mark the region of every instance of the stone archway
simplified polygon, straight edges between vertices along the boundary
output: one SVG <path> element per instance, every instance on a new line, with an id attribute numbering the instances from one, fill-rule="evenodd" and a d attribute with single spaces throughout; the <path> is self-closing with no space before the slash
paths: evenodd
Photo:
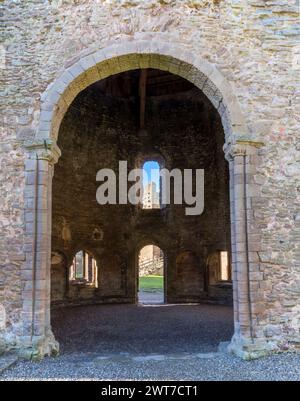
<path id="1" fill-rule="evenodd" d="M 251 198 L 257 196 L 257 189 L 252 180 L 254 174 L 255 166 L 258 162 L 257 149 L 261 144 L 247 141 L 247 129 L 236 97 L 232 88 L 215 66 L 182 48 L 166 43 L 140 40 L 121 43 L 105 48 L 75 61 L 43 94 L 42 99 L 39 127 L 34 141 L 26 144 L 27 155 L 26 174 L 28 186 L 25 194 L 28 214 L 33 213 L 33 224 L 26 229 L 26 243 L 32 245 L 32 249 L 26 253 L 26 270 L 32 273 L 29 280 L 27 275 L 22 279 L 32 290 L 23 295 L 24 354 L 31 357 L 40 357 L 57 351 L 58 347 L 51 330 L 50 319 L 50 268 L 51 246 L 51 195 L 53 168 L 60 155 L 56 142 L 60 124 L 67 109 L 78 93 L 93 83 L 114 74 L 134 69 L 147 68 L 155 68 L 173 73 L 186 79 L 202 90 L 220 114 L 225 134 L 225 156 L 229 163 L 230 177 L 231 219 L 233 273 L 234 307 L 235 332 L 231 345 L 233 351 L 243 357 L 248 357 L 257 351 L 254 346 L 254 326 L 255 303 L 253 299 L 250 278 L 251 264 L 258 262 L 256 248 L 260 245 L 251 218 Z M 256 243 L 252 242 L 251 237 L 256 234 Z"/>
<path id="2" fill-rule="evenodd" d="M 141 274 L 141 272 L 143 276 L 159 274 L 162 278 L 162 287 L 161 292 L 158 296 L 158 300 L 154 296 L 154 303 L 167 303 L 167 254 L 164 248 L 159 245 L 159 241 L 154 241 L 143 239 L 135 249 L 135 262 L 136 272 L 135 274 L 138 282 L 136 290 L 137 294 L 137 302 L 144 303 L 143 300 L 140 299 L 139 294 L 141 290 L 139 285 Z M 143 251 L 147 253 L 147 249 L 149 246 L 155 248 L 148 250 L 153 252 L 150 257 L 146 255 L 145 257 L 156 259 L 158 263 L 151 265 L 146 259 L 144 262 L 140 260 L 141 253 Z M 161 253 L 155 257 L 154 254 L 155 251 Z M 150 301 L 146 299 L 146 304 Z M 162 257 L 162 261 L 158 260 Z M 158 268 L 159 272 L 156 272 Z"/>

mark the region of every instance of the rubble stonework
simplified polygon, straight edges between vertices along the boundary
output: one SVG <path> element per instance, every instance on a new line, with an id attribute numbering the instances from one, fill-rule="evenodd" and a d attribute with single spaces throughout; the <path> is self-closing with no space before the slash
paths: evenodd
<path id="1" fill-rule="evenodd" d="M 300 87 L 299 60 L 299 1 L 232 0 L 208 1 L 173 0 L 131 1 L 96 1 L 55 0 L 15 1 L 5 0 L 1 3 L 2 37 L 0 70 L 2 88 L 0 146 L 0 303 L 0 352 L 15 349 L 27 357 L 38 357 L 58 351 L 50 326 L 51 183 L 55 163 L 61 154 L 56 144 L 60 123 L 70 104 L 79 92 L 94 82 L 116 73 L 136 68 L 157 68 L 175 73 L 189 80 L 204 92 L 220 114 L 225 135 L 224 149 L 230 172 L 231 220 L 235 324 L 235 334 L 231 343 L 232 351 L 247 359 L 276 351 L 299 350 L 300 338 L 300 249 L 300 180 L 299 91 Z M 38 190 L 35 194 L 36 164 L 39 158 Z"/>

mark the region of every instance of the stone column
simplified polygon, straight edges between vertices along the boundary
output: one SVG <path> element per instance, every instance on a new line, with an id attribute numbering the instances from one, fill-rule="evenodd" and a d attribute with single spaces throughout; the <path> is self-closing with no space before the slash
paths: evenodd
<path id="1" fill-rule="evenodd" d="M 252 198 L 259 195 L 260 188 L 255 182 L 254 178 L 258 156 L 258 148 L 261 144 L 245 142 L 239 142 L 235 144 L 225 145 L 224 149 L 226 158 L 229 162 L 230 180 L 231 231 L 232 241 L 232 272 L 233 288 L 234 310 L 234 335 L 228 349 L 243 358 L 248 359 L 258 356 L 260 351 L 255 336 L 255 320 L 254 309 L 257 298 L 255 292 L 255 286 L 259 278 L 255 269 L 259 269 L 258 253 L 261 245 L 257 239 L 259 234 L 255 226 L 253 210 L 252 209 Z"/>
<path id="2" fill-rule="evenodd" d="M 236 253 L 236 239 L 234 213 L 235 208 L 234 195 L 234 160 L 230 154 L 226 154 L 226 159 L 228 160 L 229 164 L 230 189 L 230 211 L 231 233 L 231 254 L 232 272 L 233 294 L 234 316 L 234 329 L 237 333 L 239 329 L 239 312 L 238 295 L 237 276 Z"/>
<path id="3" fill-rule="evenodd" d="M 50 300 L 51 234 L 52 212 L 52 181 L 54 166 L 61 154 L 55 143 L 48 140 L 26 143 L 27 158 L 25 168 L 25 222 L 26 226 L 25 243 L 26 259 L 22 273 L 23 290 L 22 294 L 23 304 L 22 319 L 23 323 L 23 335 L 21 341 L 21 355 L 29 358 L 39 358 L 58 351 L 58 345 L 55 341 L 51 330 L 50 317 Z"/>

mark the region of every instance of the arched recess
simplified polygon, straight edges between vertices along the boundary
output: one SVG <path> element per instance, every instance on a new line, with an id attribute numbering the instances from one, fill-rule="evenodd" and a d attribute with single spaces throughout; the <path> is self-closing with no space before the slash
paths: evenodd
<path id="1" fill-rule="evenodd" d="M 204 272 L 201 268 L 201 264 L 198 257 L 193 251 L 187 250 L 183 250 L 177 255 L 176 260 L 175 269 L 177 289 L 180 295 L 184 294 L 186 299 L 193 301 L 193 296 L 194 296 L 200 293 L 204 290 Z M 193 280 L 188 280 L 189 277 L 193 277 Z"/>
<path id="2" fill-rule="evenodd" d="M 153 68 L 171 72 L 189 80 L 205 94 L 217 110 L 221 117 L 225 135 L 224 155 L 229 162 L 230 178 L 231 221 L 233 269 L 234 305 L 235 332 L 232 342 L 232 349 L 242 356 L 246 355 L 253 341 L 254 304 L 251 298 L 250 279 L 250 263 L 256 263 L 257 250 L 249 247 L 249 227 L 253 226 L 247 211 L 251 206 L 251 197 L 256 196 L 257 188 L 250 183 L 253 170 L 251 163 L 256 163 L 257 149 L 261 144 L 239 139 L 247 137 L 247 129 L 233 88 L 214 65 L 182 47 L 160 41 L 153 40 L 135 40 L 118 43 L 80 58 L 64 71 L 58 79 L 50 85 L 42 96 L 42 101 L 39 125 L 34 141 L 25 144 L 27 154 L 26 167 L 27 183 L 25 193 L 26 214 L 33 215 L 33 223 L 26 226 L 26 243 L 33 246 L 27 247 L 25 271 L 32 271 L 31 279 L 24 275 L 24 283 L 33 287 L 31 292 L 24 292 L 23 298 L 24 344 L 23 348 L 25 356 L 38 357 L 58 351 L 58 346 L 51 331 L 50 318 L 50 271 L 51 239 L 51 188 L 54 165 L 61 154 L 56 142 L 61 121 L 69 106 L 80 91 L 97 81 L 118 73 L 134 69 Z"/>
<path id="3" fill-rule="evenodd" d="M 67 290 L 68 284 L 68 266 L 67 259 L 66 255 L 62 252 L 58 251 L 53 251 L 51 254 L 51 303 L 54 303 L 66 297 Z"/>

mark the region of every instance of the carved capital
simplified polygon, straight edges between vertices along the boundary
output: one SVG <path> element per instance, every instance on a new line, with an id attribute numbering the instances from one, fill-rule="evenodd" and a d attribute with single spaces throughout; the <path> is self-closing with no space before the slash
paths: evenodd
<path id="1" fill-rule="evenodd" d="M 263 143 L 259 142 L 245 141 L 236 141 L 236 143 L 225 144 L 223 147 L 223 152 L 224 150 L 226 160 L 230 161 L 234 160 L 235 157 L 240 156 L 252 155 L 257 154 L 258 149 L 263 146 Z"/>
<path id="2" fill-rule="evenodd" d="M 32 158 L 37 158 L 40 160 L 45 160 L 49 162 L 51 164 L 55 164 L 58 160 L 61 155 L 61 152 L 55 141 L 48 139 L 43 140 L 41 139 L 34 139 L 36 140 L 25 142 L 24 146 L 26 150 L 29 154 L 31 159 Z"/>

